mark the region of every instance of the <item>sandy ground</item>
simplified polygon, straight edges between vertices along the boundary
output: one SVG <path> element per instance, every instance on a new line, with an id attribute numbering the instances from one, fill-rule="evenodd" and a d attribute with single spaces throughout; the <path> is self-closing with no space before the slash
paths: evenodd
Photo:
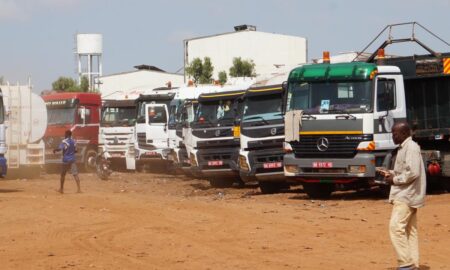
<path id="1" fill-rule="evenodd" d="M 92 174 L 81 174 L 83 194 L 75 194 L 75 182 L 69 177 L 64 196 L 57 193 L 58 175 L 47 175 L 35 180 L 0 180 L 0 269 L 391 269 L 396 265 L 394 253 L 389 241 L 387 229 L 391 206 L 375 192 L 349 193 L 337 193 L 328 201 L 311 200 L 299 190 L 291 190 L 277 195 L 261 195 L 256 187 L 220 189 L 210 188 L 208 183 L 179 176 L 167 176 L 163 174 L 137 174 L 115 173 L 108 182 L 99 180 Z M 428 196 L 426 207 L 420 210 L 419 219 L 422 269 L 450 269 L 450 194 L 442 193 Z"/>

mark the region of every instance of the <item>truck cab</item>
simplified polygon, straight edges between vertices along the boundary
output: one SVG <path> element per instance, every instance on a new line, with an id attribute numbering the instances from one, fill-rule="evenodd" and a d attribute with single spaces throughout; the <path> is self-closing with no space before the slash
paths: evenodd
<path id="1" fill-rule="evenodd" d="M 283 170 L 283 161 L 284 123 L 282 111 L 283 95 L 283 89 L 281 84 L 276 85 L 269 85 L 249 88 L 243 96 L 243 109 L 240 126 L 240 139 L 239 170 L 241 178 L 244 182 L 258 181 L 260 188 L 263 193 L 272 193 L 277 192 L 282 188 L 286 186 L 286 180 Z"/>
<path id="2" fill-rule="evenodd" d="M 211 185 L 219 187 L 230 186 L 239 179 L 239 172 L 237 164 L 239 149 L 239 139 L 234 137 L 234 129 L 238 115 L 239 105 L 239 100 L 245 92 L 248 86 L 241 87 L 231 87 L 220 92 L 215 93 L 201 94 L 198 99 L 198 106 L 193 120 L 186 132 L 185 141 L 186 148 L 188 153 L 191 167 L 191 171 L 194 176 L 202 177 L 208 179 Z"/>
<path id="3" fill-rule="evenodd" d="M 57 148 L 64 138 L 64 134 L 66 130 L 71 130 L 73 139 L 77 142 L 77 163 L 81 163 L 86 171 L 95 171 L 95 161 L 97 156 L 99 132 L 100 118 L 101 98 L 99 94 L 93 93 L 77 93 L 55 93 L 42 96 L 47 106 L 48 120 L 48 124 L 44 139 L 46 147 L 45 157 L 46 165 L 58 164 L 62 163 L 61 154 L 53 154 L 53 149 Z"/>
<path id="4" fill-rule="evenodd" d="M 197 100 L 200 94 L 214 92 L 218 91 L 222 87 L 215 85 L 203 85 L 199 86 L 187 86 L 179 88 L 174 99 L 172 100 L 170 105 L 169 128 L 169 136 L 171 152 L 170 157 L 173 161 L 174 166 L 176 170 L 181 171 L 190 175 L 189 171 L 190 171 L 189 159 L 183 139 L 189 124 L 194 120 L 194 112 L 197 108 L 198 102 Z"/>
<path id="5" fill-rule="evenodd" d="M 130 170 L 135 170 L 135 163 L 134 134 L 136 118 L 136 109 L 135 98 L 125 95 L 121 98 L 102 100 L 101 119 L 99 137 L 99 153 L 103 153 L 104 157 L 109 160 L 114 165 L 113 168 L 118 166 Z"/>
<path id="6" fill-rule="evenodd" d="M 169 110 L 171 101 L 175 98 L 175 89 L 171 89 L 159 90 L 161 89 L 152 91 L 148 94 L 141 94 L 136 100 L 136 107 L 137 111 L 135 132 L 135 154 L 137 165 L 148 165 L 155 161 L 167 161 L 170 153 L 169 128 Z"/>

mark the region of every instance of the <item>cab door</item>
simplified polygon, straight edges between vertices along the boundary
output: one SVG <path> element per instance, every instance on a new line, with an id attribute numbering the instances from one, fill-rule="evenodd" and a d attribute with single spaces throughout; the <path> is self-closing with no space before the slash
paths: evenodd
<path id="1" fill-rule="evenodd" d="M 157 148 L 162 147 L 168 147 L 168 109 L 166 104 L 157 104 L 151 103 L 153 104 L 146 104 L 145 106 L 146 114 L 145 119 L 146 117 L 147 128 L 146 132 L 147 142 L 156 146 Z"/>
<path id="2" fill-rule="evenodd" d="M 377 77 L 375 91 L 376 89 L 374 107 L 374 138 L 377 143 L 377 149 L 381 150 L 384 149 L 392 149 L 394 146 L 391 130 L 395 122 L 406 120 L 406 115 L 404 95 L 404 87 L 402 75 L 383 75 Z"/>

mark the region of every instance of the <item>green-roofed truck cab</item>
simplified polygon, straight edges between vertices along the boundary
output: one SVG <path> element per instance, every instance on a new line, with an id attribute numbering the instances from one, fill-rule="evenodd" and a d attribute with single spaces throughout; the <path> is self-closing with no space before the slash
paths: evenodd
<path id="1" fill-rule="evenodd" d="M 433 55 L 387 58 L 384 63 L 379 64 L 362 62 L 311 64 L 301 66 L 291 71 L 287 83 L 287 94 L 284 100 L 286 109 L 285 118 L 284 173 L 290 180 L 302 183 L 305 191 L 311 197 L 328 197 L 337 188 L 346 190 L 353 189 L 369 188 L 374 185 L 384 187 L 382 179 L 377 180 L 376 167 L 387 166 L 389 154 L 396 146 L 392 139 L 391 129 L 394 123 L 400 121 L 408 121 L 414 132 L 414 139 L 418 141 L 428 158 L 427 163 L 440 164 L 442 169 L 440 173 L 448 178 L 450 174 L 450 107 L 450 74 L 445 74 L 445 68 L 441 65 L 450 54 L 443 54 L 437 57 Z"/>

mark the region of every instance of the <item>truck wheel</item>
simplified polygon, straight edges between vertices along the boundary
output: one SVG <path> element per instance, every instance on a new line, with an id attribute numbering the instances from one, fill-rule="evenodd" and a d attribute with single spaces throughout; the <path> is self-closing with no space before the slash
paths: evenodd
<path id="1" fill-rule="evenodd" d="M 88 149 L 86 152 L 84 162 L 84 167 L 85 171 L 90 173 L 95 172 L 96 172 L 96 163 L 97 153 L 96 151 L 92 149 Z"/>
<path id="2" fill-rule="evenodd" d="M 283 188 L 287 188 L 289 186 L 282 182 L 259 182 L 259 187 L 261 191 L 262 194 L 272 194 L 279 193 Z"/>
<path id="3" fill-rule="evenodd" d="M 311 198 L 316 199 L 325 199 L 329 198 L 331 194 L 334 190 L 335 189 L 334 184 L 316 183 L 303 183 L 303 189 L 307 195 Z"/>
<path id="4" fill-rule="evenodd" d="M 215 188 L 227 188 L 232 186 L 234 181 L 232 179 L 214 178 L 210 178 L 209 181 L 211 186 Z"/>

